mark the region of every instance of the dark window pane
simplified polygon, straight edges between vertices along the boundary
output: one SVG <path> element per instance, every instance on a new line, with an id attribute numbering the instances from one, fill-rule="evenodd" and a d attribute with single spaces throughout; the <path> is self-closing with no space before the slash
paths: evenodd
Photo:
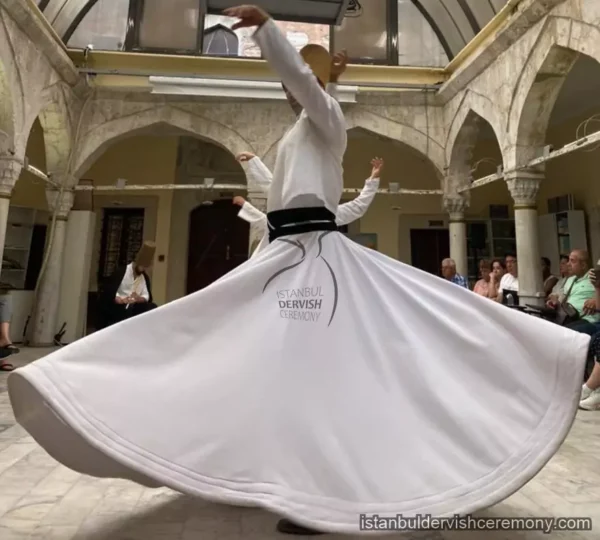
<path id="1" fill-rule="evenodd" d="M 129 0 L 99 0 L 84 17 L 68 41 L 67 46 L 74 48 L 84 48 L 92 44 L 96 50 L 123 50 L 128 20 Z"/>
<path id="2" fill-rule="evenodd" d="M 370 0 L 362 5 L 369 4 L 356 16 L 347 16 L 340 27 L 335 27 L 334 42 L 336 52 L 345 49 L 351 59 L 356 59 L 378 61 L 385 61 L 388 57 L 387 11 L 388 0 Z"/>
<path id="3" fill-rule="evenodd" d="M 236 34 L 228 28 L 222 25 L 218 25 L 206 30 L 204 35 L 203 48 L 202 54 L 224 56 L 237 56 L 239 49 L 239 41 Z"/>
<path id="4" fill-rule="evenodd" d="M 140 23 L 139 46 L 143 48 L 185 50 L 195 50 L 197 45 L 199 6 L 198 0 L 144 0 Z"/>
<path id="5" fill-rule="evenodd" d="M 238 39 L 238 50 L 236 54 L 239 56 L 248 57 L 260 57 L 260 51 L 252 39 L 252 35 L 256 29 L 253 28 L 243 28 L 233 31 Z M 206 48 L 206 43 L 211 37 L 205 33 L 218 25 L 224 26 L 229 29 L 238 19 L 217 15 L 210 14 L 205 16 L 204 21 L 204 27 L 205 31 L 204 38 L 204 48 Z"/>

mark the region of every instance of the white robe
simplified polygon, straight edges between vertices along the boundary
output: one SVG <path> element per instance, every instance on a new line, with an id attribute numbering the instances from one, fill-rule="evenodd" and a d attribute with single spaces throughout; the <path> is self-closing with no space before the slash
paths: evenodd
<path id="1" fill-rule="evenodd" d="M 338 206 L 336 214 L 336 223 L 338 227 L 350 224 L 364 216 L 375 196 L 379 187 L 380 178 L 370 178 L 365 181 L 365 185 L 357 197 L 351 201 Z M 269 243 L 268 221 L 266 214 L 247 201 L 245 201 L 238 214 L 240 218 L 258 227 L 258 232 L 261 236 L 261 240 L 251 256 L 255 258 Z M 270 171 L 259 158 L 255 157 L 248 161 L 247 175 L 249 183 L 260 184 L 264 186 L 270 185 L 272 178 Z"/>
<path id="2" fill-rule="evenodd" d="M 13 373 L 8 378 L 10 398 L 18 422 L 56 459 L 79 472 L 102 477 L 123 477 L 151 486 L 166 486 L 185 493 L 227 503 L 261 506 L 303 525 L 327 532 L 360 533 L 359 514 L 449 516 L 474 512 L 505 499 L 530 480 L 556 452 L 569 431 L 576 414 L 590 337 L 510 309 L 355 243 L 338 232 L 310 232 L 276 240 L 255 257 L 201 291 L 81 339 Z M 269 210 L 324 204 L 335 213 L 342 190 L 342 159 L 346 144 L 346 127 L 340 106 L 316 84 L 315 78 L 271 20 L 255 36 L 267 60 L 305 109 L 281 144 L 269 197 Z"/>

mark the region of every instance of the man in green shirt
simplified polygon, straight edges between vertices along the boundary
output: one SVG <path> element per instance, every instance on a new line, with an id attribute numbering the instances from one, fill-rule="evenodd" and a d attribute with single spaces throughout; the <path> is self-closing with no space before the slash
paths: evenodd
<path id="1" fill-rule="evenodd" d="M 564 285 L 564 302 L 570 304 L 579 314 L 580 319 L 567 326 L 573 330 L 592 335 L 600 330 L 600 313 L 596 312 L 595 297 L 595 288 L 589 277 L 589 273 L 591 269 L 590 258 L 587 251 L 578 249 L 572 251 L 569 257 L 569 268 L 571 276 L 566 281 Z"/>

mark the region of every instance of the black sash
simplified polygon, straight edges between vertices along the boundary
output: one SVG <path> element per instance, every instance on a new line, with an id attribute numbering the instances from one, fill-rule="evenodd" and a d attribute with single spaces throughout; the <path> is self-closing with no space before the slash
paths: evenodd
<path id="1" fill-rule="evenodd" d="M 336 218 L 335 214 L 324 207 L 311 207 L 307 208 L 284 209 L 267 213 L 267 218 L 269 229 L 269 241 L 271 242 L 280 237 L 285 236 L 315 231 L 337 231 Z"/>

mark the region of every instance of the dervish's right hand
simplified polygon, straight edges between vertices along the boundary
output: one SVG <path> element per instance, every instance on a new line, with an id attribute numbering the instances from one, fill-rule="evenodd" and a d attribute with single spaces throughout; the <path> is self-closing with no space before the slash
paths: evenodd
<path id="1" fill-rule="evenodd" d="M 244 198 L 240 196 L 236 196 L 233 200 L 233 204 L 242 207 L 245 203 L 246 202 Z"/>
<path id="2" fill-rule="evenodd" d="M 259 27 L 263 25 L 270 17 L 263 9 L 255 5 L 250 5 L 246 4 L 226 9 L 223 12 L 224 16 L 237 18 L 241 19 L 230 28 L 234 30 L 241 28 L 252 27 L 256 26 Z"/>

